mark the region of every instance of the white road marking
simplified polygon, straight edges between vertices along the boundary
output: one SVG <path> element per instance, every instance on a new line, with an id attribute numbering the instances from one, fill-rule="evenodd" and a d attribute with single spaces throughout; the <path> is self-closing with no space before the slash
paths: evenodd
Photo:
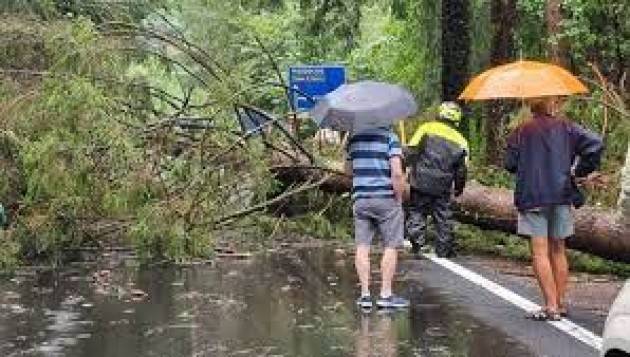
<path id="1" fill-rule="evenodd" d="M 526 311 L 534 311 L 542 308 L 533 302 L 474 272 L 448 259 L 439 258 L 432 254 L 424 254 L 424 256 L 433 262 L 445 268 L 467 280 L 485 289 L 506 301 Z M 582 342 L 600 351 L 602 347 L 602 338 L 590 331 L 582 327 L 567 319 L 563 319 L 560 321 L 548 321 L 549 324 Z"/>

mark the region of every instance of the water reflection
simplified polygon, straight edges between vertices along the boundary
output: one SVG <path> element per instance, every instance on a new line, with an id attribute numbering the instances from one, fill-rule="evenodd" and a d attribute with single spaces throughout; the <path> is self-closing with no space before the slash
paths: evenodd
<path id="1" fill-rule="evenodd" d="M 112 274 L 106 287 L 95 286 L 90 278 L 98 268 L 69 269 L 57 274 L 37 274 L 23 277 L 18 281 L 0 283 L 0 326 L 0 356 L 88 356 L 92 357 L 147 356 L 415 356 L 487 356 L 498 355 L 531 356 L 525 348 L 472 318 L 463 310 L 448 303 L 449 298 L 429 289 L 422 290 L 417 281 L 399 283 L 414 304 L 407 312 L 382 313 L 376 309 L 366 314 L 356 310 L 354 300 L 358 291 L 351 258 L 323 249 L 286 250 L 244 261 L 222 261 L 213 266 L 205 265 L 187 268 L 138 268 L 130 264 L 107 265 Z M 136 289 L 148 293 L 145 300 L 137 301 L 129 294 Z"/>
<path id="2" fill-rule="evenodd" d="M 398 356 L 398 347 L 397 328 L 393 325 L 394 314 L 389 312 L 382 312 L 373 317 L 366 313 L 362 313 L 359 319 L 360 321 L 355 344 L 355 357 L 370 357 L 374 356 L 391 357 Z"/>

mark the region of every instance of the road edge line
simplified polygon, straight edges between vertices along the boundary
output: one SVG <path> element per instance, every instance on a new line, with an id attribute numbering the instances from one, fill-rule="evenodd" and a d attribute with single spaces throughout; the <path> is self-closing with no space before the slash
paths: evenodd
<path id="1" fill-rule="evenodd" d="M 426 258 L 461 277 L 481 287 L 508 302 L 520 308 L 525 311 L 534 311 L 540 309 L 540 306 L 533 302 L 490 280 L 448 259 L 443 258 L 439 258 L 433 254 L 423 254 Z M 594 333 L 565 318 L 559 321 L 548 321 L 549 324 L 600 352 L 602 348 L 602 338 Z"/>

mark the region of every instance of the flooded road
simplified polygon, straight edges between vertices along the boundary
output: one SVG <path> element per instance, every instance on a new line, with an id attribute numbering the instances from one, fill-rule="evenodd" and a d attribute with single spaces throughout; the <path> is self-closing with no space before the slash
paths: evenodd
<path id="1" fill-rule="evenodd" d="M 288 249 L 271 252 L 248 260 L 226 260 L 184 268 L 162 267 L 140 268 L 130 259 L 121 258 L 114 264 L 79 265 L 57 272 L 23 274 L 1 284 L 0 313 L 0 356 L 333 356 L 536 356 L 528 346 L 469 314 L 465 304 L 451 299 L 447 293 L 410 279 L 398 283 L 398 291 L 411 298 L 412 306 L 408 311 L 391 313 L 374 310 L 368 313 L 359 312 L 354 304 L 357 292 L 352 258 L 331 249 Z"/>

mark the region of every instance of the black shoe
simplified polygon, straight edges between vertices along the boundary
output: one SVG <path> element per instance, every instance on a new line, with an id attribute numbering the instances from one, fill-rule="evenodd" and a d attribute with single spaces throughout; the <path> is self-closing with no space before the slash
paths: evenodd
<path id="1" fill-rule="evenodd" d="M 449 251 L 444 252 L 440 251 L 436 251 L 436 254 L 438 258 L 455 258 L 457 255 L 455 251 L 451 250 Z"/>
<path id="2" fill-rule="evenodd" d="M 361 297 L 357 299 L 356 304 L 363 309 L 369 309 L 374 305 L 370 296 L 361 296 Z"/>
<path id="3" fill-rule="evenodd" d="M 411 241 L 411 253 L 416 256 L 419 255 L 421 249 L 421 245 L 414 241 Z"/>

